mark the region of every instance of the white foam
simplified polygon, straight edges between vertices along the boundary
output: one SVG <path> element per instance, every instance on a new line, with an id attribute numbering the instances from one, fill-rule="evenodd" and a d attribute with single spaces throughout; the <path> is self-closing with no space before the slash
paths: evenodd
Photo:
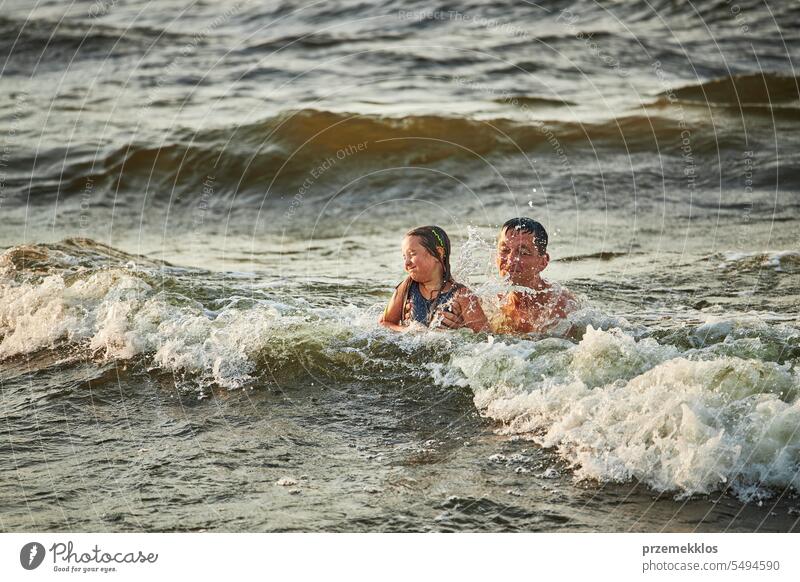
<path id="1" fill-rule="evenodd" d="M 191 376 L 188 386 L 203 388 L 212 383 L 227 388 L 240 388 L 251 382 L 261 361 L 285 362 L 289 368 L 303 365 L 303 352 L 311 357 L 314 365 L 350 366 L 379 361 L 368 350 L 374 341 L 388 342 L 405 353 L 442 353 L 464 343 L 472 335 L 468 332 L 445 333 L 428 330 L 418 333 L 397 334 L 377 325 L 380 307 L 364 310 L 355 306 L 315 307 L 299 298 L 294 305 L 233 295 L 227 298 L 223 307 L 212 310 L 178 293 L 162 293 L 145 281 L 148 272 L 109 268 L 90 274 L 51 275 L 40 280 L 18 281 L 11 280 L 0 282 L 0 359 L 57 347 L 68 348 L 96 359 L 123 360 L 145 355 L 150 368 Z M 407 364 L 408 369 L 417 375 L 425 373 L 419 365 Z M 391 365 L 406 366 L 403 362 L 386 361 Z"/>
<path id="2" fill-rule="evenodd" d="M 240 297 L 213 311 L 185 297 L 160 292 L 148 282 L 146 272 L 109 268 L 90 273 L 53 275 L 30 281 L 0 281 L 0 359 L 66 344 L 102 359 L 127 359 L 146 354 L 152 367 L 192 376 L 193 384 L 239 388 L 251 381 L 260 360 L 302 362 L 302 352 L 327 365 L 344 367 L 386 365 L 399 367 L 411 374 L 430 373 L 439 384 L 469 387 L 481 412 L 503 424 L 502 432 L 531 438 L 558 451 L 574 469 L 577 477 L 604 481 L 641 480 L 656 489 L 692 495 L 731 485 L 745 498 L 765 494 L 767 487 L 797 487 L 800 452 L 800 380 L 790 364 L 777 364 L 797 343 L 796 327 L 767 324 L 754 315 L 737 318 L 709 318 L 696 328 L 686 327 L 686 338 L 693 347 L 685 352 L 647 337 L 621 320 L 586 309 L 570 316 L 572 322 L 584 322 L 587 330 L 578 344 L 556 337 L 542 339 L 490 336 L 484 341 L 466 331 L 397 334 L 376 325 L 381 306 L 366 310 L 353 306 L 314 307 L 301 301 L 294 305 Z M 438 362 L 422 366 L 420 357 Z M 623 327 L 599 328 L 617 322 Z"/>
<path id="3" fill-rule="evenodd" d="M 54 346 L 59 340 L 78 341 L 92 338 L 103 325 L 114 325 L 128 308 L 128 304 L 152 289 L 148 284 L 119 270 L 108 270 L 93 274 L 89 278 L 67 285 L 60 275 L 47 276 L 39 282 L 16 283 L 12 281 L 0 283 L 0 358 L 5 358 Z"/>
<path id="4" fill-rule="evenodd" d="M 795 272 L 800 266 L 800 252 L 793 250 L 778 250 L 776 251 L 752 252 L 737 252 L 731 251 L 722 253 L 724 260 L 720 267 L 727 268 L 742 264 L 746 266 L 751 265 L 770 268 L 778 272 L 782 272 L 786 271 Z"/>
<path id="5" fill-rule="evenodd" d="M 144 280 L 120 269 L 107 269 L 67 284 L 60 275 L 51 275 L 38 282 L 6 282 L 0 285 L 0 359 L 54 347 L 60 343 L 85 345 L 94 356 L 106 359 L 128 359 L 144 353 L 152 353 L 153 364 L 167 370 L 198 374 L 224 387 L 237 388 L 248 382 L 255 365 L 254 355 L 265 342 L 264 335 L 277 325 L 286 325 L 292 318 L 281 318 L 276 309 L 266 306 L 245 310 L 225 308 L 210 318 L 200 304 L 171 305 L 164 295 L 159 294 Z"/>
<path id="6" fill-rule="evenodd" d="M 577 347 L 551 339 L 540 342 L 486 342 L 454 356 L 449 365 L 433 371 L 436 381 L 472 387 L 476 405 L 488 416 L 503 423 L 502 433 L 524 435 L 556 450 L 575 470 L 576 478 L 606 481 L 640 480 L 658 491 L 674 491 L 682 495 L 710 492 L 729 485 L 744 499 L 768 494 L 768 488 L 799 487 L 800 460 L 800 378 L 789 368 L 775 363 L 717 355 L 696 350 L 688 357 L 651 339 L 638 340 L 619 330 L 602 331 L 590 328 Z"/>

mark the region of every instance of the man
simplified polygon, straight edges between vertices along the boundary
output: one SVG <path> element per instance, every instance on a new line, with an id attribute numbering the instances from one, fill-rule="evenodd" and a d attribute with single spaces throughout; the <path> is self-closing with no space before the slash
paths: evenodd
<path id="1" fill-rule="evenodd" d="M 499 297 L 499 310 L 490 322 L 494 333 L 535 333 L 558 332 L 560 336 L 568 334 L 570 330 L 558 330 L 559 324 L 564 321 L 568 313 L 578 308 L 578 302 L 570 292 L 543 279 L 540 274 L 549 265 L 549 256 L 547 252 L 548 236 L 543 226 L 535 220 L 524 217 L 510 219 L 502 226 L 498 239 L 496 262 L 500 276 L 515 288 Z M 454 328 L 463 325 L 458 314 L 444 314 L 443 326 Z"/>
<path id="2" fill-rule="evenodd" d="M 510 219 L 504 224 L 499 234 L 496 261 L 500 276 L 517 288 L 500 298 L 500 311 L 492 322 L 492 328 L 497 333 L 543 333 L 551 330 L 564 320 L 569 312 L 578 308 L 578 302 L 570 292 L 543 279 L 540 274 L 549 265 L 549 256 L 547 252 L 548 236 L 543 226 L 535 220 L 524 217 Z"/>

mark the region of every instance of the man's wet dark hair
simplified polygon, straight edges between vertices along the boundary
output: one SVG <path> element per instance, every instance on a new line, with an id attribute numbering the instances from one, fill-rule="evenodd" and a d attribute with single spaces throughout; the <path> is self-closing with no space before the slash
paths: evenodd
<path id="1" fill-rule="evenodd" d="M 518 232 L 532 233 L 535 244 L 540 255 L 544 255 L 547 251 L 548 237 L 547 233 L 542 224 L 535 220 L 525 217 L 516 217 L 505 222 L 501 228 L 501 232 L 512 229 Z"/>
<path id="2" fill-rule="evenodd" d="M 405 236 L 418 236 L 422 245 L 429 253 L 441 262 L 443 269 L 443 281 L 448 283 L 452 278 L 450 264 L 450 259 L 451 247 L 449 238 L 445 231 L 440 227 L 436 226 L 423 226 L 412 229 Z M 441 247 L 444 251 L 443 256 L 440 257 L 436 247 Z"/>

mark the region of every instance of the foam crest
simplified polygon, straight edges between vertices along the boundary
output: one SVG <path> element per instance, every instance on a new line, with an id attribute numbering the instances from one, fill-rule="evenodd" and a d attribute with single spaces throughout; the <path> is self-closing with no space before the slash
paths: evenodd
<path id="1" fill-rule="evenodd" d="M 278 324 L 286 326 L 293 318 L 280 316 L 276 309 L 261 305 L 251 309 L 226 308 L 215 314 L 206 311 L 201 304 L 180 296 L 179 300 L 157 291 L 141 278 L 121 269 L 106 269 L 70 282 L 59 275 L 51 275 L 37 282 L 4 283 L 0 288 L 0 359 L 65 345 L 85 348 L 91 356 L 105 360 L 128 359 L 147 353 L 152 354 L 152 365 L 168 371 L 196 374 L 223 387 L 237 388 L 249 381 L 256 364 L 255 356 L 265 342 L 264 336 Z"/>
<path id="2" fill-rule="evenodd" d="M 432 370 L 436 382 L 471 387 L 476 404 L 487 416 L 502 423 L 501 433 L 526 435 L 545 447 L 552 447 L 574 468 L 576 479 L 623 482 L 638 480 L 658 491 L 671 491 L 681 495 L 706 493 L 728 487 L 744 499 L 768 496 L 773 488 L 798 487 L 800 466 L 800 377 L 790 366 L 693 350 L 683 354 L 676 347 L 661 345 L 651 338 L 638 339 L 618 329 L 603 331 L 590 327 L 578 345 L 552 338 L 539 341 L 485 342 L 453 356 L 449 365 Z"/>
<path id="3" fill-rule="evenodd" d="M 645 372 L 661 362 L 672 358 L 678 355 L 678 350 L 671 346 L 662 346 L 650 338 L 645 338 L 637 342 L 633 337 L 616 328 L 606 331 L 596 330 L 590 325 L 579 344 L 572 354 L 571 368 L 577 378 L 590 387 L 601 386 L 621 379 L 628 380 Z"/>
<path id="4" fill-rule="evenodd" d="M 711 357 L 723 355 L 760 360 L 780 362 L 795 359 L 800 355 L 800 332 L 797 328 L 784 324 L 773 323 L 769 325 L 763 317 L 751 314 L 734 317 L 723 317 L 707 316 L 705 322 L 690 331 L 687 337 L 687 343 L 695 349 L 688 353 L 694 353 L 701 357 Z"/>
<path id="5" fill-rule="evenodd" d="M 742 271 L 769 269 L 779 273 L 796 273 L 800 272 L 800 252 L 792 250 L 780 250 L 778 251 L 756 252 L 726 252 L 722 254 L 722 262 L 719 266 L 725 269 L 730 269 Z"/>
<path id="6" fill-rule="evenodd" d="M 380 308 L 360 309 L 355 306 L 317 307 L 300 298 L 292 305 L 279 301 L 234 296 L 218 300 L 226 306 L 213 311 L 190 297 L 173 291 L 186 283 L 170 279 L 164 292 L 155 285 L 156 274 L 147 271 L 105 267 L 95 272 L 67 273 L 5 281 L 0 285 L 0 360 L 43 350 L 67 349 L 77 356 L 109 361 L 143 357 L 150 370 L 174 373 L 181 382 L 202 392 L 212 384 L 231 389 L 241 388 L 255 380 L 267 369 L 271 379 L 277 375 L 292 379 L 308 374 L 346 380 L 355 376 L 375 380 L 382 374 L 425 375 L 421 363 L 443 359 L 454 348 L 472 340 L 469 332 L 444 333 L 435 331 L 399 334 L 377 326 Z"/>
<path id="7" fill-rule="evenodd" d="M 0 359 L 54 347 L 59 341 L 76 342 L 93 338 L 97 332 L 103 329 L 105 322 L 112 324 L 121 317 L 120 313 L 129 308 L 130 303 L 138 301 L 138 297 L 153 290 L 149 284 L 120 270 L 108 270 L 93 274 L 86 279 L 68 284 L 62 276 L 54 275 L 48 276 L 37 282 L 22 282 L 6 281 L 0 285 Z"/>

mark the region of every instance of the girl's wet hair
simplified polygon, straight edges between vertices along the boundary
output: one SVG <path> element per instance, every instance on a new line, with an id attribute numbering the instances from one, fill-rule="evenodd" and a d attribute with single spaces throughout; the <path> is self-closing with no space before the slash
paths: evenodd
<path id="1" fill-rule="evenodd" d="M 417 227 L 406 233 L 406 237 L 415 236 L 419 238 L 422 246 L 433 256 L 442 262 L 444 282 L 452 280 L 450 264 L 450 259 L 451 247 L 449 237 L 441 227 L 431 225 L 425 226 Z M 445 251 L 441 257 L 436 248 L 441 248 Z"/>

